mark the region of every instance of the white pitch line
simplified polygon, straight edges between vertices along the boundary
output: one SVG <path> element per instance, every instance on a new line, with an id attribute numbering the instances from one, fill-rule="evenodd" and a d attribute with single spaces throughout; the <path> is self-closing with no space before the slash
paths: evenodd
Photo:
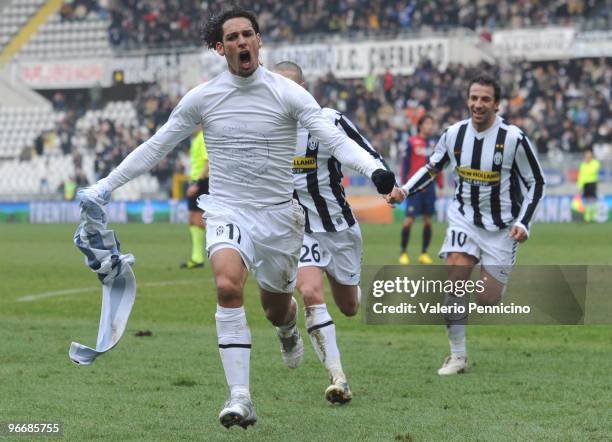
<path id="1" fill-rule="evenodd" d="M 27 295 L 22 296 L 16 299 L 17 302 L 29 302 L 59 296 L 101 291 L 101 286 L 96 287 L 78 288 L 59 290 Z M 165 281 L 153 282 L 138 284 L 138 287 L 144 288 L 147 287 L 157 287 L 173 285 L 184 285 L 197 284 L 201 282 L 197 280 L 172 280 L 170 281 Z"/>

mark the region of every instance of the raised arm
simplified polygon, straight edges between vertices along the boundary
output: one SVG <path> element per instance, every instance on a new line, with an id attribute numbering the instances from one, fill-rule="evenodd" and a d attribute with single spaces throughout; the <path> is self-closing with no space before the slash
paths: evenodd
<path id="1" fill-rule="evenodd" d="M 314 98 L 304 89 L 297 84 L 288 91 L 288 98 L 290 109 L 296 119 L 316 138 L 329 149 L 332 155 L 343 164 L 372 179 L 379 193 L 384 194 L 390 193 L 395 185 L 395 177 L 393 173 L 381 166 L 379 161 L 340 130 L 327 118 Z"/>
<path id="2" fill-rule="evenodd" d="M 448 153 L 447 142 L 447 137 L 448 131 L 444 131 L 433 152 L 426 165 L 420 168 L 408 181 L 402 188 L 406 195 L 410 195 L 415 193 L 427 186 L 444 168 L 450 162 L 450 157 Z"/>
<path id="3" fill-rule="evenodd" d="M 190 136 L 196 125 L 200 122 L 201 116 L 197 109 L 196 89 L 192 89 L 189 93 L 185 95 L 172 112 L 167 122 L 149 139 L 135 149 L 105 178 L 99 181 L 94 186 L 99 193 L 110 192 L 138 176 L 148 171 L 161 161 L 179 142 Z"/>

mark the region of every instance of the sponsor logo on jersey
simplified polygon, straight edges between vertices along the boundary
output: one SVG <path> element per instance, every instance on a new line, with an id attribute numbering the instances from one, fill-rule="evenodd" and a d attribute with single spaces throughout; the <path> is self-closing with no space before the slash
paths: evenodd
<path id="1" fill-rule="evenodd" d="M 314 171 L 317 167 L 317 162 L 315 157 L 309 157 L 297 156 L 293 158 L 293 168 L 292 170 L 294 174 L 307 173 Z"/>
<path id="2" fill-rule="evenodd" d="M 468 184 L 478 186 L 491 186 L 500 183 L 500 171 L 486 171 L 467 168 L 457 167 L 457 172 L 459 176 L 462 180 Z"/>

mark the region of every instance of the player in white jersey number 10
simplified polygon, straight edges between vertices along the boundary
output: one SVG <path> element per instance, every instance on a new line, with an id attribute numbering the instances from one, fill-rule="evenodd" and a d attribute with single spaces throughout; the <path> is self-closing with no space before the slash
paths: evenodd
<path id="1" fill-rule="evenodd" d="M 481 279 L 484 283 L 484 293 L 477 293 L 479 304 L 496 305 L 504 294 L 509 275 L 515 263 L 518 244 L 528 240 L 530 223 L 544 192 L 545 183 L 543 173 L 527 135 L 520 129 L 496 115 L 500 101 L 501 90 L 496 80 L 487 74 L 481 74 L 470 81 L 467 91 L 467 103 L 471 118 L 450 126 L 444 131 L 428 163 L 414 174 L 400 191 L 396 191 L 386 199 L 391 203 L 398 202 L 405 197 L 421 190 L 449 163 L 454 170 L 456 177 L 456 191 L 448 212 L 448 227 L 440 255 L 449 264 L 449 278 L 455 280 L 468 279 L 475 265 L 481 262 Z M 438 375 L 450 375 L 464 372 L 467 368 L 467 357 L 465 331 L 467 314 L 446 316 L 451 353 L 438 371 Z M 465 310 L 468 296 L 452 296 L 445 298 L 449 305 L 462 305 L 463 309 L 455 308 L 454 311 Z"/>
<path id="2" fill-rule="evenodd" d="M 299 126 L 293 167 L 295 190 L 294 195 L 304 209 L 306 216 L 305 233 L 298 266 L 297 288 L 304 300 L 306 327 L 317 356 L 328 371 L 330 383 L 325 392 L 325 398 L 333 404 L 345 404 L 353 398 L 341 363 L 340 353 L 336 340 L 336 327 L 325 305 L 323 272 L 326 273 L 335 302 L 342 313 L 350 317 L 357 313 L 360 301 L 360 282 L 362 250 L 362 241 L 359 226 L 346 199 L 342 182 L 341 162 L 314 136 L 305 128 Z M 332 123 L 344 132 L 379 163 L 379 167 L 387 169 L 383 159 L 347 118 L 338 111 L 326 108 L 324 112 Z M 290 61 L 276 63 L 275 71 L 304 87 L 305 81 L 300 66 Z"/>
<path id="3" fill-rule="evenodd" d="M 207 224 L 206 245 L 215 281 L 218 305 L 215 317 L 217 329 L 219 351 L 229 390 L 229 397 L 218 417 L 225 427 L 252 425 L 257 419 L 251 399 L 249 384 L 251 337 L 244 309 L 244 287 L 249 270 L 253 273 L 260 289 L 261 302 L 267 318 L 277 328 L 283 359 L 288 366 L 295 367 L 301 360 L 304 344 L 295 325 L 297 310 L 292 294 L 296 283 L 298 259 L 303 237 L 305 220 L 303 210 L 293 198 L 293 180 L 291 164 L 294 155 L 298 122 L 309 130 L 339 159 L 372 179 L 380 193 L 389 194 L 395 185 L 394 174 L 381 168 L 377 162 L 330 122 L 312 96 L 297 84 L 260 66 L 259 52 L 262 42 L 256 17 L 244 9 L 234 8 L 211 16 L 203 28 L 205 45 L 225 58 L 228 69 L 209 81 L 190 90 L 174 109 L 167 123 L 151 138 L 137 148 L 112 172 L 93 186 L 97 194 L 104 195 L 150 169 L 181 141 L 189 136 L 197 125 L 201 123 L 209 156 L 209 194 L 199 198 L 198 205 L 204 211 Z"/>

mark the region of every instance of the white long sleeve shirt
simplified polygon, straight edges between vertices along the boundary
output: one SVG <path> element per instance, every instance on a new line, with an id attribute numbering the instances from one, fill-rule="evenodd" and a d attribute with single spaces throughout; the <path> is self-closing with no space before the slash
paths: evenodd
<path id="1" fill-rule="evenodd" d="M 209 156 L 210 172 L 210 196 L 226 203 L 262 207 L 281 203 L 292 198 L 293 190 L 292 165 L 297 143 L 297 125 L 298 121 L 342 163 L 369 177 L 379 166 L 376 160 L 342 132 L 328 119 L 310 93 L 296 83 L 260 66 L 251 76 L 244 78 L 225 71 L 210 81 L 194 88 L 185 95 L 173 111 L 168 121 L 148 140 L 135 149 L 103 182 L 106 189 L 113 190 L 152 168 L 182 140 L 190 136 L 196 125 L 201 123 Z"/>

